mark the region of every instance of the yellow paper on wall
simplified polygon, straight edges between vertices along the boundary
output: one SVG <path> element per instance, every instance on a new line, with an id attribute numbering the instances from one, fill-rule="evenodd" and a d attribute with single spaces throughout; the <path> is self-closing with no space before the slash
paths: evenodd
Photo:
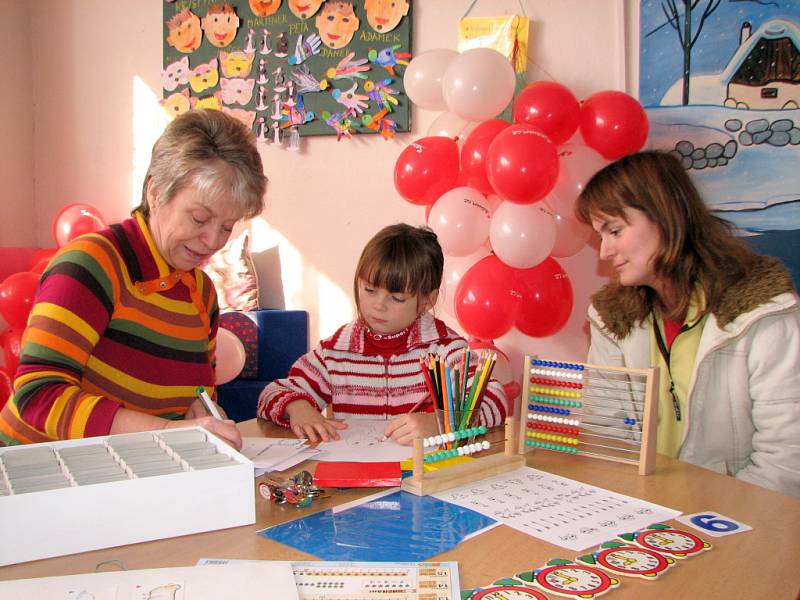
<path id="1" fill-rule="evenodd" d="M 465 17 L 460 20 L 457 47 L 459 52 L 478 47 L 495 49 L 510 60 L 518 74 L 525 73 L 527 66 L 527 58 L 529 21 L 527 17 L 516 15 L 507 15 L 494 17 Z"/>

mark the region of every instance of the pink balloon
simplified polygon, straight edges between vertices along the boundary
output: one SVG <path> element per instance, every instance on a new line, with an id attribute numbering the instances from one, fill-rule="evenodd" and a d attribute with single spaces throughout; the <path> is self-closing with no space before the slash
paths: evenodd
<path id="1" fill-rule="evenodd" d="M 640 103 L 630 95 L 617 91 L 603 91 L 591 95 L 582 105 L 580 117 L 580 130 L 586 144 L 596 150 L 607 159 L 614 160 L 640 150 L 645 144 L 648 133 L 648 117 Z"/>
<path id="2" fill-rule="evenodd" d="M 556 232 L 556 239 L 550 254 L 555 257 L 566 257 L 574 255 L 584 247 L 592 232 L 591 227 L 580 222 L 576 218 L 574 212 L 575 199 L 561 196 L 554 191 L 540 204 L 545 204 L 542 208 L 550 213 L 554 220 Z"/>
<path id="3" fill-rule="evenodd" d="M 484 245 L 475 252 L 466 256 L 445 256 L 442 284 L 440 290 L 438 305 L 442 307 L 448 314 L 455 316 L 454 299 L 455 293 L 460 282 L 464 274 L 475 264 L 480 260 L 491 253 Z"/>
<path id="4" fill-rule="evenodd" d="M 217 332 L 216 359 L 216 384 L 219 385 L 229 382 L 238 376 L 244 366 L 246 358 L 246 352 L 244 346 L 239 338 L 234 333 L 227 329 L 220 327 Z"/>
<path id="5" fill-rule="evenodd" d="M 448 49 L 434 49 L 422 53 L 414 57 L 407 66 L 403 78 L 404 89 L 410 101 L 421 108 L 429 110 L 445 110 L 446 106 L 443 95 L 442 82 L 445 72 L 450 64 L 459 54 L 454 50 Z"/>
<path id="6" fill-rule="evenodd" d="M 471 336 L 485 340 L 495 339 L 502 336 L 511 329 L 519 314 L 521 297 L 516 288 L 516 275 L 515 270 L 502 263 L 497 257 L 491 255 L 482 259 L 467 271 L 462 278 L 457 288 L 454 302 L 457 319 L 465 331 Z"/>
<path id="7" fill-rule="evenodd" d="M 466 138 L 461 149 L 461 181 L 485 194 L 490 194 L 493 190 L 488 179 L 486 168 L 486 161 L 489 145 L 502 130 L 510 126 L 509 122 L 499 119 L 491 119 L 478 124 Z"/>
<path id="8" fill-rule="evenodd" d="M 556 239 L 556 231 L 552 216 L 538 204 L 517 204 L 510 202 L 503 202 L 496 210 L 492 218 L 489 233 L 492 249 L 500 260 L 507 265 L 519 269 L 529 268 L 540 263 L 550 254 Z"/>
<path id="9" fill-rule="evenodd" d="M 57 246 L 61 247 L 78 236 L 106 228 L 106 222 L 95 208 L 87 204 L 76 203 L 65 206 L 57 213 L 52 225 L 52 233 Z"/>
<path id="10" fill-rule="evenodd" d="M 432 204 L 445 192 L 455 187 L 459 169 L 459 157 L 458 146 L 454 140 L 446 137 L 433 136 L 420 139 L 410 144 L 402 151 L 395 164 L 394 175 L 395 188 L 402 197 L 413 204 Z"/>
<path id="11" fill-rule="evenodd" d="M 503 129 L 494 139 L 489 146 L 486 163 L 489 183 L 497 194 L 507 200 L 522 204 L 532 203 L 541 199 L 553 188 L 558 175 L 558 157 L 556 148 L 546 136 L 528 124 L 516 124 Z"/>
<path id="12" fill-rule="evenodd" d="M 488 48 L 472 48 L 455 57 L 446 69 L 442 82 L 443 96 L 449 111 L 469 121 L 482 121 L 494 117 L 502 112 L 512 99 L 516 83 L 514 68 L 508 58 L 496 50 Z"/>
<path id="13" fill-rule="evenodd" d="M 573 202 L 583 190 L 591 177 L 609 163 L 601 155 L 581 142 L 571 141 L 558 147 L 559 165 L 559 172 L 557 180 L 552 192 L 565 200 L 572 199 Z M 581 139 L 577 135 L 575 139 Z"/>
<path id="14" fill-rule="evenodd" d="M 447 192 L 440 197 L 433 206 L 428 219 L 428 224 L 436 233 L 443 251 L 445 255 L 464 256 L 472 253 L 479 249 L 485 242 L 488 236 L 491 216 L 486 198 L 478 191 L 468 187 L 457 187 Z"/>
<path id="15" fill-rule="evenodd" d="M 566 323 L 571 313 L 573 305 L 573 292 L 571 283 L 566 273 L 558 262 L 551 258 L 547 259 L 535 267 L 517 272 L 519 284 L 523 299 L 519 315 L 515 323 L 516 328 L 525 335 L 536 337 L 547 337 L 559 331 Z"/>
<path id="16" fill-rule="evenodd" d="M 513 107 L 513 119 L 515 123 L 527 123 L 546 135 L 554 144 L 558 145 L 568 140 L 575 132 L 579 126 L 580 105 L 577 99 L 566 86 L 552 81 L 536 81 L 524 88 L 516 98 Z"/>

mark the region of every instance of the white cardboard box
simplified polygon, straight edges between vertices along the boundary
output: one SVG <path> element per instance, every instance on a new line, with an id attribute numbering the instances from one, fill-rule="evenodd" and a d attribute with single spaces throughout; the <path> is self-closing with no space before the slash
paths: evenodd
<path id="1" fill-rule="evenodd" d="M 4 496 L 0 496 L 0 527 L 5 543 L 0 545 L 0 566 L 127 544 L 251 524 L 255 521 L 254 470 L 252 462 L 215 436 L 198 427 L 148 432 L 157 438 L 159 433 L 196 430 L 206 434 L 208 441 L 214 443 L 218 452 L 233 458 L 234 464 L 199 470 L 189 470 L 178 473 Z M 101 443 L 123 437 L 119 435 L 37 444 L 55 449 Z M 8 453 L 34 446 L 0 447 L 0 459 Z"/>

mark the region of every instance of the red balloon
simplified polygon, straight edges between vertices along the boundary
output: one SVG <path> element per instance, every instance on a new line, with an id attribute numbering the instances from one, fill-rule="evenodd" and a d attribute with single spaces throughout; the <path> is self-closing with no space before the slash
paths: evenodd
<path id="1" fill-rule="evenodd" d="M 4 369 L 0 368 L 0 409 L 2 409 L 13 393 L 13 384 L 12 379 Z"/>
<path id="2" fill-rule="evenodd" d="M 52 226 L 54 240 L 59 248 L 80 235 L 97 231 L 106 227 L 104 219 L 96 209 L 88 204 L 77 203 L 64 206 L 56 216 Z"/>
<path id="3" fill-rule="evenodd" d="M 607 159 L 614 160 L 640 150 L 646 142 L 649 127 L 647 115 L 640 103 L 630 95 L 617 91 L 603 91 L 594 94 L 584 101 L 580 114 L 580 130 L 586 145 L 594 149 Z"/>
<path id="4" fill-rule="evenodd" d="M 489 146 L 499 132 L 512 125 L 508 122 L 500 119 L 491 119 L 478 124 L 466 138 L 461 149 L 461 170 L 459 180 L 460 185 L 471 187 L 486 195 L 494 191 L 489 182 L 486 170 L 486 160 Z"/>
<path id="5" fill-rule="evenodd" d="M 456 186 L 459 169 L 459 154 L 456 140 L 443 136 L 431 136 L 414 141 L 402 151 L 395 164 L 394 175 L 395 188 L 402 197 L 413 204 L 432 204 L 444 193 Z"/>
<path id="6" fill-rule="evenodd" d="M 530 84 L 520 92 L 514 102 L 512 112 L 514 123 L 527 123 L 546 135 L 556 146 L 565 142 L 574 134 L 578 127 L 580 115 L 580 105 L 577 99 L 566 86 L 552 81 L 537 81 Z"/>
<path id="7" fill-rule="evenodd" d="M 0 285 L 0 313 L 11 328 L 24 328 L 33 305 L 35 293 L 38 286 L 39 277 L 35 273 L 27 272 L 20 272 L 8 276 Z"/>
<path id="8" fill-rule="evenodd" d="M 22 332 L 24 330 L 12 328 L 4 332 L 2 338 L 2 345 L 4 354 L 5 368 L 8 373 L 16 373 L 20 355 Z"/>
<path id="9" fill-rule="evenodd" d="M 555 184 L 558 174 L 559 166 L 556 146 L 543 134 L 530 125 L 524 124 L 516 124 L 508 127 L 501 131 L 490 144 L 486 163 L 489 182 L 498 196 L 510 201 L 521 204 L 528 204 L 538 201 L 548 194 Z"/>
<path id="10" fill-rule="evenodd" d="M 573 290 L 568 276 L 559 263 L 549 256 L 541 263 L 529 269 L 517 270 L 519 288 L 522 294 L 521 308 L 515 326 L 523 334 L 534 337 L 545 337 L 555 334 L 565 325 L 572 311 L 573 305 Z"/>
<path id="11" fill-rule="evenodd" d="M 47 258 L 43 258 L 38 262 L 34 264 L 29 268 L 28 272 L 34 273 L 39 277 L 45 270 L 50 261 L 51 260 Z"/>
<path id="12" fill-rule="evenodd" d="M 37 265 L 43 261 L 49 261 L 52 257 L 58 250 L 55 248 L 38 248 L 32 255 L 29 262 L 29 266 L 28 271 L 33 271 L 32 267 Z"/>
<path id="13" fill-rule="evenodd" d="M 515 270 L 501 262 L 496 256 L 490 255 L 480 260 L 467 270 L 459 281 L 454 298 L 455 313 L 460 324 L 469 335 L 484 340 L 501 337 L 513 327 L 519 313 L 521 297 L 516 287 L 516 275 Z"/>

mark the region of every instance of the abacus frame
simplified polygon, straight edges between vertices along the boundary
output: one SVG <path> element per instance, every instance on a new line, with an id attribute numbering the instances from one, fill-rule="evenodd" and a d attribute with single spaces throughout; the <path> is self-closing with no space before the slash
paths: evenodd
<path id="1" fill-rule="evenodd" d="M 576 362 L 557 364 L 567 364 L 581 367 L 586 370 L 595 370 L 607 372 L 618 373 L 624 376 L 636 375 L 645 379 L 641 430 L 638 457 L 629 459 L 616 456 L 608 456 L 592 453 L 586 458 L 594 458 L 637 466 L 639 475 L 649 475 L 655 470 L 656 458 L 656 438 L 657 416 L 659 393 L 659 368 L 633 368 L 614 366 L 607 366 Z M 522 392 L 520 404 L 519 452 L 523 455 L 537 451 L 527 445 L 528 413 L 527 408 L 531 385 L 530 378 L 530 372 L 532 360 L 538 357 L 525 356 L 524 370 L 522 376 Z M 630 392 L 620 391 L 626 395 Z"/>

